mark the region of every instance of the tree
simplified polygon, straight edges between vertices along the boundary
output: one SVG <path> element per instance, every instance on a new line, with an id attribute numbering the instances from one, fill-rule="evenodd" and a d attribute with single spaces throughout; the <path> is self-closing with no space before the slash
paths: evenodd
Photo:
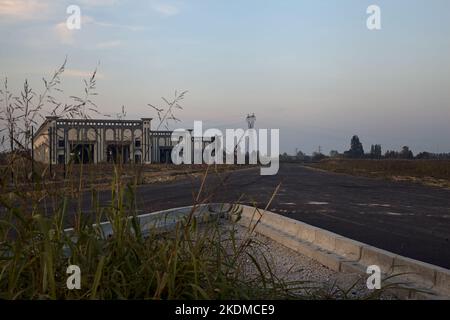
<path id="1" fill-rule="evenodd" d="M 296 156 L 297 160 L 303 161 L 304 159 L 305 161 L 306 156 L 303 152 L 299 150 L 298 152 L 297 150 Z"/>
<path id="2" fill-rule="evenodd" d="M 371 146 L 370 157 L 372 159 L 381 159 L 382 155 L 382 150 L 381 145 L 377 144 Z"/>
<path id="3" fill-rule="evenodd" d="M 385 158 L 388 159 L 398 159 L 399 157 L 399 153 L 397 151 L 389 150 L 385 153 Z"/>
<path id="4" fill-rule="evenodd" d="M 344 155 L 350 158 L 356 158 L 356 159 L 365 157 L 364 156 L 364 151 L 362 143 L 360 141 L 358 136 L 356 135 L 354 135 L 351 140 L 351 145 L 350 150 L 345 152 Z"/>
<path id="5" fill-rule="evenodd" d="M 427 159 L 433 159 L 434 157 L 434 155 L 428 152 L 422 152 L 418 154 L 417 153 L 416 159 L 424 160 Z"/>
<path id="6" fill-rule="evenodd" d="M 402 151 L 400 153 L 400 157 L 403 159 L 413 159 L 414 157 L 413 153 L 412 152 L 409 148 L 408 146 L 404 146 L 402 149 Z"/>
<path id="7" fill-rule="evenodd" d="M 335 158 L 339 157 L 339 152 L 335 150 L 331 150 L 329 154 L 329 155 L 331 158 Z"/>
<path id="8" fill-rule="evenodd" d="M 290 157 L 285 151 L 284 153 L 280 155 L 280 161 L 287 161 L 291 158 Z"/>
<path id="9" fill-rule="evenodd" d="M 312 160 L 315 161 L 320 161 L 326 158 L 327 157 L 323 154 L 319 152 L 314 152 L 312 156 Z"/>

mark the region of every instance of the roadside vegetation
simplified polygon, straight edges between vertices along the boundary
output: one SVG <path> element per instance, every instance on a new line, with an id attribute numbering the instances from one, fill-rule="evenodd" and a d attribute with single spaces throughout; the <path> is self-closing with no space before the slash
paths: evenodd
<path id="1" fill-rule="evenodd" d="M 247 248 L 255 245 L 250 238 L 237 240 L 233 231 L 223 234 L 217 223 L 213 223 L 207 228 L 201 228 L 193 215 L 189 215 L 170 232 L 152 232 L 144 237 L 136 220 L 135 199 L 132 185 L 123 182 L 120 178 L 120 167 L 116 167 L 115 180 L 111 186 L 112 199 L 111 205 L 104 207 L 96 206 L 95 192 L 92 192 L 93 202 L 93 213 L 78 212 L 74 218 L 74 231 L 69 233 L 64 230 L 64 222 L 67 218 L 67 203 L 71 197 L 64 193 L 52 189 L 42 200 L 16 191 L 16 196 L 22 201 L 10 200 L 1 194 L 0 201 L 2 211 L 0 221 L 0 299 L 240 299 L 263 298 L 274 299 L 291 297 L 298 288 L 297 283 L 285 283 L 277 279 L 265 265 L 259 265 L 254 259 L 255 268 L 262 272 L 253 278 L 242 277 L 242 269 L 247 266 L 248 253 Z M 65 272 L 70 264 L 81 267 L 81 290 L 68 290 L 66 283 L 68 276 Z M 97 224 L 104 218 L 112 224 L 114 233 L 113 237 L 105 237 Z M 44 204 L 48 201 L 53 202 L 54 210 L 46 213 Z"/>
<path id="2" fill-rule="evenodd" d="M 206 224 L 199 223 L 194 215 L 195 207 L 208 203 L 208 197 L 204 195 L 203 187 L 208 171 L 203 176 L 203 182 L 195 197 L 194 208 L 174 229 L 162 231 L 156 228 L 143 235 L 137 220 L 135 185 L 122 179 L 121 168 L 118 164 L 115 168 L 113 181 L 110 186 L 112 202 L 100 207 L 95 188 L 91 190 L 92 206 L 88 212 L 78 209 L 74 216 L 69 216 L 67 209 L 69 200 L 79 199 L 80 190 L 73 190 L 71 194 L 37 179 L 34 185 L 36 192 L 28 193 L 16 188 L 13 197 L 0 192 L 0 299 L 222 299 L 352 299 L 352 286 L 344 288 L 333 285 L 326 290 L 323 283 L 310 281 L 306 279 L 287 281 L 277 275 L 271 263 L 271 253 L 262 252 L 259 241 L 252 236 L 254 230 L 250 229 L 238 236 L 235 220 L 230 221 L 228 228 L 223 229 L 219 220 L 213 220 Z M 81 286 L 79 290 L 69 290 L 67 286 L 67 267 L 77 265 L 81 271 Z M 114 234 L 108 238 L 98 224 L 105 219 L 111 224 Z M 375 299 L 384 294 L 386 290 L 377 290 L 357 298 L 364 299 Z M 68 219 L 73 229 L 69 232 L 64 228 Z M 238 220 L 240 212 L 231 212 Z"/>
<path id="3" fill-rule="evenodd" d="M 363 176 L 367 177 L 388 179 L 396 181 L 404 181 L 413 182 L 436 187 L 450 188 L 450 153 L 439 153 L 421 152 L 415 155 L 408 146 L 403 146 L 400 151 L 388 150 L 383 154 L 381 144 L 371 145 L 369 153 L 364 152 L 364 147 L 358 136 L 354 135 L 351 139 L 350 144 L 350 149 L 342 153 L 335 150 L 330 151 L 329 155 L 325 155 L 319 151 L 315 152 L 310 156 L 306 155 L 301 151 L 297 151 L 295 155 L 289 155 L 285 153 L 280 156 L 280 162 L 302 163 L 320 169 L 340 173 Z"/>
<path id="4" fill-rule="evenodd" d="M 66 166 L 62 165 L 53 165 L 50 173 L 49 166 L 35 161 L 32 167 L 32 160 L 25 157 L 18 157 L 16 154 L 14 162 L 14 170 L 10 165 L 6 164 L 0 165 L 0 175 L 16 180 L 17 183 L 22 183 L 24 188 L 27 186 L 30 191 L 32 190 L 31 177 L 35 180 L 37 176 L 45 178 L 48 184 L 53 184 L 65 189 L 73 181 L 73 177 L 79 177 L 75 185 L 80 188 L 79 181 L 81 179 L 81 189 L 88 191 L 93 188 L 97 190 L 108 190 L 114 178 L 113 173 L 115 168 L 115 164 L 71 164 Z M 121 170 L 122 178 L 126 181 L 138 185 L 154 184 L 170 182 L 189 177 L 195 179 L 199 179 L 206 169 L 208 165 L 184 165 L 162 164 L 133 164 L 121 164 L 122 172 Z M 245 165 L 216 165 L 213 170 L 218 173 L 224 173 L 249 167 Z M 14 186 L 9 182 L 10 192 Z"/>
<path id="5" fill-rule="evenodd" d="M 310 165 L 313 167 L 338 173 L 363 176 L 374 178 L 383 178 L 398 181 L 403 181 L 414 182 L 436 187 L 450 188 L 450 160 L 392 160 L 390 159 L 376 160 L 340 159 L 327 159 Z"/>

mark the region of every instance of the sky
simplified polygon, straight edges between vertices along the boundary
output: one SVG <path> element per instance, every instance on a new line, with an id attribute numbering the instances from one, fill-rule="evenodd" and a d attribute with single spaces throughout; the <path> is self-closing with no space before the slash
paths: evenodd
<path id="1" fill-rule="evenodd" d="M 323 152 L 348 150 L 352 134 L 358 134 L 367 152 L 372 144 L 381 144 L 384 151 L 408 145 L 413 151 L 450 152 L 450 1 L 444 0 L 201 0 L 160 1 L 151 0 L 0 0 L 0 79 L 8 78 L 10 88 L 17 94 L 26 78 L 37 93 L 42 91 L 42 77 L 49 78 L 54 70 L 68 57 L 67 69 L 62 79 L 64 97 L 83 94 L 83 80 L 98 66 L 96 103 L 102 113 L 116 115 L 125 106 L 127 119 L 157 116 L 147 104 L 162 105 L 161 97 L 172 97 L 175 91 L 189 90 L 178 116 L 184 121 L 176 127 L 193 127 L 193 120 L 202 120 L 205 128 L 234 128 L 246 126 L 245 115 L 255 112 L 257 118 L 256 128 L 280 128 L 280 150 L 293 154 L 297 149 L 309 154 L 321 147 Z M 366 26 L 367 7 L 374 4 L 381 8 L 381 30 L 370 31 Z M 67 9 L 71 4 L 81 7 L 81 30 L 70 30 L 66 27 Z"/>

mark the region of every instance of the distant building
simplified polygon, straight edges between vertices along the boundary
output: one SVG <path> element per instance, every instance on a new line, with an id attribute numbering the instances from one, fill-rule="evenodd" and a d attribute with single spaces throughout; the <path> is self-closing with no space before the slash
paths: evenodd
<path id="1" fill-rule="evenodd" d="M 48 164 L 67 164 L 71 161 L 77 163 L 171 163 L 171 151 L 174 144 L 171 140 L 172 131 L 152 131 L 151 126 L 152 118 L 143 118 L 139 120 L 110 120 L 88 119 L 62 119 L 55 117 L 47 117 L 45 121 L 37 131 L 33 140 L 35 160 Z"/>

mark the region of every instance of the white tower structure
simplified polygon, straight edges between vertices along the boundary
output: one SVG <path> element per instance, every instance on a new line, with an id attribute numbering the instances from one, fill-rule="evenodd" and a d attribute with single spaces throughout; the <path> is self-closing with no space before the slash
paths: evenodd
<path id="1" fill-rule="evenodd" d="M 250 114 L 252 115 L 249 114 L 247 115 L 246 120 L 248 124 L 248 129 L 254 129 L 255 124 L 256 120 L 256 117 L 254 113 Z"/>

